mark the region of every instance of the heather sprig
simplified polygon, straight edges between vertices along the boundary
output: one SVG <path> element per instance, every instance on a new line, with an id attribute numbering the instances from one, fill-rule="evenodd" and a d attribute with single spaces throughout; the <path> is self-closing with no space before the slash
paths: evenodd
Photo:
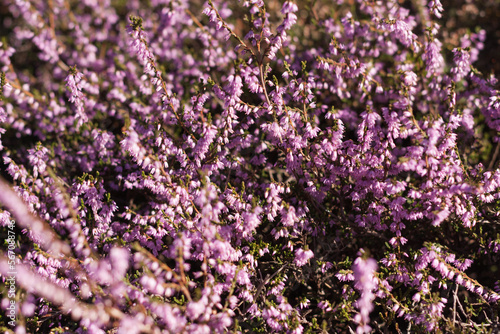
<path id="1" fill-rule="evenodd" d="M 5 32 L 0 43 L 0 152 L 2 159 L 0 189 L 0 234 L 10 236 L 0 251 L 1 301 L 0 328 L 6 332 L 125 333 L 244 333 L 401 332 L 495 332 L 499 327 L 500 293 L 496 276 L 500 250 L 498 219 L 500 207 L 499 135 L 500 102 L 497 78 L 478 69 L 490 38 L 485 29 L 464 29 L 467 7 L 439 1 L 400 2 L 392 1 L 206 1 L 7 1 L 0 13 L 0 28 Z M 8 272 L 15 262 L 18 270 L 14 286 Z M 17 329 L 8 323 L 12 300 Z"/>

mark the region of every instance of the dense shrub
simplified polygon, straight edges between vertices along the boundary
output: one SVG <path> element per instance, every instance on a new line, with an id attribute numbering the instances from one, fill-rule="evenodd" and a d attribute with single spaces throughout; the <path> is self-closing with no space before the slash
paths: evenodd
<path id="1" fill-rule="evenodd" d="M 496 78 L 475 68 L 483 49 L 487 31 L 470 26 L 465 7 L 443 7 L 439 1 L 250 1 L 100 0 L 5 0 L 0 11 L 2 38 L 0 47 L 1 99 L 0 106 L 2 171 L 5 181 L 0 181 L 0 230 L 4 240 L 0 257 L 3 330 L 10 333 L 190 333 L 257 332 L 318 333 L 499 332 L 500 174 L 497 161 L 500 148 L 500 100 Z M 498 1 L 485 1 L 483 7 L 498 8 Z"/>

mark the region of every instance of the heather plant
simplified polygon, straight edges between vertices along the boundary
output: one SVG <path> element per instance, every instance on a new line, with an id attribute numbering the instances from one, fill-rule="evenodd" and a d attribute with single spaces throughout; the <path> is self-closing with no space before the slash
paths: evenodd
<path id="1" fill-rule="evenodd" d="M 500 331 L 500 171 L 497 160 L 500 149 L 500 96 L 495 75 L 476 69 L 488 34 L 480 27 L 460 26 L 461 12 L 438 1 L 277 1 L 91 0 L 4 0 L 0 9 L 0 97 L 1 149 L 0 213 L 1 329 L 7 333 L 406 333 L 495 333 Z M 485 1 L 485 6 L 498 7 L 498 2 Z"/>

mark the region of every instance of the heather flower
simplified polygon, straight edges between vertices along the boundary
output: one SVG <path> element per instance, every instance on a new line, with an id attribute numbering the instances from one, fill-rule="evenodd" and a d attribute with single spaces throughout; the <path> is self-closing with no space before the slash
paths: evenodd
<path id="1" fill-rule="evenodd" d="M 444 59 L 441 53 L 442 43 L 437 39 L 433 37 L 429 37 L 426 41 L 424 45 L 424 53 L 422 57 L 427 66 L 427 77 L 431 76 L 433 74 L 438 74 L 442 72 L 444 68 L 445 64 Z"/>
<path id="2" fill-rule="evenodd" d="M 196 158 L 195 159 L 200 166 L 202 160 L 205 158 L 210 146 L 215 138 L 218 132 L 216 126 L 207 126 L 203 131 L 200 138 L 196 144 L 195 148 L 193 150 L 193 154 Z"/>
<path id="3" fill-rule="evenodd" d="M 325 301 L 320 301 L 322 302 L 319 302 L 317 306 L 325 312 L 330 312 L 332 311 L 331 304 L 330 306 L 329 302 Z"/>
<path id="4" fill-rule="evenodd" d="M 122 278 L 125 274 L 128 268 L 129 264 L 129 253 L 126 249 L 122 248 L 112 248 L 109 255 L 111 264 L 115 275 L 118 278 Z"/>
<path id="5" fill-rule="evenodd" d="M 377 264 L 375 260 L 370 258 L 366 259 L 359 257 L 354 261 L 353 267 L 355 286 L 362 296 L 357 300 L 356 304 L 359 312 L 354 319 L 358 326 L 356 332 L 359 333 L 368 333 L 371 329 L 368 325 L 370 321 L 369 313 L 373 310 L 372 302 L 375 296 L 373 291 L 377 286 L 377 282 L 374 273 L 377 268 Z"/>
<path id="6" fill-rule="evenodd" d="M 4 46 L 3 42 L 0 42 L 0 62 L 3 66 L 0 68 L 3 72 L 7 72 L 8 67 L 11 63 L 10 58 L 15 52 L 15 48 L 9 47 Z"/>
<path id="7" fill-rule="evenodd" d="M 28 151 L 29 155 L 28 158 L 30 163 L 33 167 L 33 175 L 36 179 L 37 178 L 39 173 L 44 173 L 46 169 L 47 154 L 49 151 L 48 149 L 39 145 L 37 145 L 37 147 L 33 149 L 29 149 Z"/>
<path id="8" fill-rule="evenodd" d="M 385 19 L 380 22 L 380 27 L 394 34 L 394 35 L 405 47 L 412 48 L 416 52 L 418 52 L 420 48 L 417 42 L 417 36 L 411 31 L 411 27 L 408 23 L 403 20 L 398 19 L 390 20 Z"/>
<path id="9" fill-rule="evenodd" d="M 141 147 L 138 133 L 132 129 L 129 129 L 128 135 L 121 143 L 122 147 L 128 152 L 129 152 L 134 159 L 140 164 L 145 160 L 146 155 L 146 151 L 144 147 Z"/>
<path id="10" fill-rule="evenodd" d="M 59 59 L 59 57 L 62 52 L 62 48 L 58 45 L 57 41 L 53 38 L 49 29 L 45 28 L 40 31 L 41 32 L 33 37 L 33 42 L 42 52 L 40 56 L 41 60 L 50 62 L 51 63 L 56 63 Z"/>
<path id="11" fill-rule="evenodd" d="M 417 83 L 417 76 L 414 72 L 410 71 L 406 71 L 402 77 L 404 83 L 408 86 L 415 86 Z"/>
<path id="12" fill-rule="evenodd" d="M 128 333 L 137 334 L 141 332 L 142 331 L 142 327 L 143 319 L 137 319 L 132 317 L 126 316 L 121 320 L 119 328 L 117 332 L 119 334 L 124 334 Z"/>
<path id="13" fill-rule="evenodd" d="M 454 79 L 457 81 L 462 80 L 470 71 L 470 50 L 460 48 L 456 48 L 452 50 L 454 55 L 453 59 L 457 67 L 452 68 L 451 73 L 455 74 Z"/>
<path id="14" fill-rule="evenodd" d="M 306 298 L 304 298 L 300 303 L 300 307 L 301 309 L 308 308 L 310 304 L 310 301 Z"/>
<path id="15" fill-rule="evenodd" d="M 75 105 L 76 110 L 77 128 L 88 121 L 87 113 L 85 111 L 85 98 L 82 92 L 82 86 L 83 74 L 80 72 L 78 72 L 75 67 L 66 78 L 66 86 L 69 92 L 69 101 Z"/>
<path id="16" fill-rule="evenodd" d="M 500 129 L 500 103 L 496 76 L 481 74 L 482 52 L 490 36 L 482 29 L 464 34 L 476 14 L 447 3 L 448 24 L 437 24 L 444 11 L 441 1 L 393 2 L 376 1 L 336 2 L 315 1 L 305 7 L 303 2 L 208 1 L 202 12 L 188 1 L 157 0 L 120 2 L 87 0 L 67 7 L 62 0 L 38 1 L 8 1 L 0 12 L 0 27 L 6 32 L 0 44 L 0 153 L 9 182 L 0 181 L 0 229 L 7 238 L 0 254 L 0 272 L 8 290 L 7 273 L 14 259 L 19 272 L 15 295 L 19 318 L 18 332 L 55 331 L 138 333 L 218 333 L 252 331 L 299 333 L 326 325 L 326 332 L 342 332 L 355 324 L 357 333 L 371 332 L 370 323 L 389 333 L 396 323 L 417 332 L 436 331 L 451 332 L 468 328 L 493 328 L 498 312 L 498 287 L 480 267 L 493 267 L 500 250 L 497 227 L 500 178 L 496 132 Z M 1 303 L 4 313 L 10 302 L 7 291 Z M 481 13 L 489 5 L 474 3 Z M 370 247 L 370 258 L 361 250 Z"/>
<path id="17" fill-rule="evenodd" d="M 437 18 L 441 18 L 442 16 L 443 7 L 440 0 L 431 0 L 430 2 L 429 0 L 428 6 L 430 10 Z"/>
<path id="18" fill-rule="evenodd" d="M 303 266 L 304 265 L 308 262 L 308 260 L 314 257 L 314 253 L 310 250 L 305 250 L 305 252 L 302 248 L 295 250 L 295 258 L 294 263 L 299 267 Z"/>

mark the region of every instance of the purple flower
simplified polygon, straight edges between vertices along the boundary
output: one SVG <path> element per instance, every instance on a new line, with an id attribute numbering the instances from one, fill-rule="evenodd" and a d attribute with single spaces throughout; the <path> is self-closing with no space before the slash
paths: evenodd
<path id="1" fill-rule="evenodd" d="M 372 302 L 375 297 L 373 291 L 377 286 L 377 280 L 374 276 L 374 273 L 377 269 L 377 264 L 375 260 L 370 258 L 366 259 L 359 257 L 354 261 L 353 267 L 355 286 L 362 296 L 357 300 L 356 305 L 359 310 L 359 312 L 354 319 L 357 324 L 358 322 L 357 333 L 368 333 L 371 329 L 368 325 L 370 321 L 369 313 L 374 309 Z"/>
<path id="2" fill-rule="evenodd" d="M 456 66 L 452 68 L 451 73 L 455 74 L 454 79 L 458 81 L 462 80 L 470 71 L 471 62 L 470 61 L 470 51 L 465 49 L 460 48 L 456 48 L 452 50 L 454 55 L 453 59 L 456 65 Z"/>
<path id="3" fill-rule="evenodd" d="M 285 0 L 281 2 L 208 0 L 201 12 L 189 1 L 156 0 L 127 2 L 86 0 L 65 7 L 63 0 L 41 1 L 7 1 L 0 12 L 0 27 L 5 33 L 0 44 L 0 153 L 10 185 L 0 179 L 0 230 L 7 238 L 0 253 L 0 271 L 7 294 L 0 303 L 5 314 L 10 303 L 10 287 L 15 287 L 16 308 L 24 318 L 20 331 L 38 327 L 40 318 L 46 331 L 77 327 L 79 332 L 158 333 L 224 333 L 257 326 L 264 332 L 300 333 L 319 324 L 327 324 L 327 332 L 341 332 L 355 324 L 357 333 L 371 332 L 370 322 L 387 331 L 387 317 L 418 330 L 449 332 L 466 318 L 453 312 L 455 304 L 471 311 L 466 325 L 480 328 L 485 318 L 477 310 L 495 309 L 500 297 L 488 280 L 481 280 L 468 257 L 480 258 L 482 265 L 492 266 L 500 250 L 497 225 L 500 178 L 496 145 L 500 128 L 500 98 L 496 76 L 479 73 L 488 28 L 472 33 L 464 30 L 463 11 L 449 1 L 446 16 L 457 24 L 439 26 L 444 8 L 440 1 L 419 1 L 417 8 L 407 1 L 337 1 L 330 7 L 318 0 L 306 8 L 303 3 Z M 15 284 L 7 283 L 13 265 L 18 272 Z M 372 251 L 370 259 L 362 249 L 368 245 Z M 487 14 L 483 3 L 473 5 Z M 440 298 L 450 294 L 454 303 Z M 460 240 L 468 240 L 467 247 L 460 247 Z M 375 297 L 380 312 L 373 312 Z"/>
<path id="4" fill-rule="evenodd" d="M 310 250 L 305 250 L 305 251 L 301 248 L 300 248 L 295 251 L 295 258 L 294 263 L 299 267 L 303 266 L 304 265 L 308 262 L 308 260 L 314 257 L 314 253 Z"/>
<path id="5" fill-rule="evenodd" d="M 110 262 L 112 266 L 113 272 L 116 278 L 120 279 L 124 277 L 129 265 L 129 259 L 130 253 L 124 248 L 118 248 L 116 247 L 111 249 L 109 256 Z"/>
<path id="6" fill-rule="evenodd" d="M 66 86 L 69 92 L 69 101 L 73 103 L 76 108 L 77 128 L 79 128 L 82 124 L 87 122 L 88 118 L 86 113 L 84 109 L 85 107 L 85 98 L 82 92 L 82 86 L 83 74 L 79 72 L 75 68 L 66 78 Z"/>
<path id="7" fill-rule="evenodd" d="M 417 75 L 412 71 L 404 71 L 406 72 L 402 75 L 402 79 L 406 86 L 416 86 L 417 82 Z"/>
<path id="8" fill-rule="evenodd" d="M 441 18 L 442 16 L 443 7 L 440 0 L 431 0 L 430 2 L 429 0 L 428 6 L 430 10 L 437 18 Z"/>
<path id="9" fill-rule="evenodd" d="M 430 38 L 430 41 L 426 41 L 424 48 L 424 53 L 422 57 L 424 61 L 427 66 L 427 75 L 428 77 L 434 74 L 440 74 L 444 69 L 445 64 L 441 49 L 442 44 L 439 40 L 434 38 Z"/>

